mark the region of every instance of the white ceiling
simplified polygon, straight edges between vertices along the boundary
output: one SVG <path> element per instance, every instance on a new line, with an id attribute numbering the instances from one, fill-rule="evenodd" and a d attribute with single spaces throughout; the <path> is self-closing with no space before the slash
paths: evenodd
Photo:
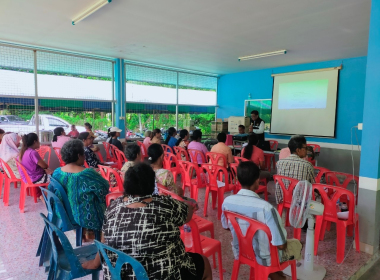
<path id="1" fill-rule="evenodd" d="M 0 5 L 0 40 L 16 42 L 73 51 L 120 58 L 192 70 L 221 74 L 343 58 L 365 56 L 367 52 L 370 6 L 370 0 L 183 0 L 115 0 L 75 26 L 71 26 L 71 19 L 98 0 L 66 0 L 62 1 L 40 0 L 1 0 Z M 274 57 L 238 62 L 237 57 L 273 51 L 287 48 L 288 54 Z"/>

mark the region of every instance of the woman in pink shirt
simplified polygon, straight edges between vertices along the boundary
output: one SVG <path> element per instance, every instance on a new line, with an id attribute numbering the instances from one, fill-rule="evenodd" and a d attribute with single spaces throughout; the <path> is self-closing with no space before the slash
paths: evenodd
<path id="1" fill-rule="evenodd" d="M 54 134 L 52 142 L 52 147 L 55 148 L 62 148 L 62 147 L 64 144 L 65 143 L 71 139 L 68 135 L 67 137 L 66 134 L 63 128 L 62 127 L 58 127 L 54 129 Z"/>
<path id="2" fill-rule="evenodd" d="M 205 159 L 205 156 L 208 151 L 205 145 L 201 143 L 202 134 L 201 130 L 196 130 L 193 132 L 192 139 L 193 141 L 190 142 L 188 146 L 188 150 L 197 150 L 203 153 Z M 205 163 L 200 155 L 198 155 L 197 160 L 198 164 L 200 164 Z"/>
<path id="3" fill-rule="evenodd" d="M 255 163 L 261 170 L 260 174 L 260 178 L 267 178 L 271 177 L 269 172 L 264 170 L 265 168 L 265 159 L 263 150 L 257 147 L 258 142 L 259 142 L 256 134 L 252 133 L 248 138 L 248 144 L 247 146 L 243 148 L 241 155 L 245 158 Z"/>
<path id="4" fill-rule="evenodd" d="M 149 130 L 148 129 L 145 133 L 145 140 L 144 138 L 143 143 L 146 148 L 147 150 L 151 144 L 151 142 L 152 132 Z"/>

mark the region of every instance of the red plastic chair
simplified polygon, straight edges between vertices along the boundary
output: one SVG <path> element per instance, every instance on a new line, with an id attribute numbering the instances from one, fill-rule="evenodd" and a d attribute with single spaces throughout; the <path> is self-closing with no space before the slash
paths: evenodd
<path id="1" fill-rule="evenodd" d="M 227 168 L 228 166 L 228 164 L 226 156 L 220 153 L 211 152 L 207 152 L 206 155 L 206 163 L 223 166 L 223 167 Z"/>
<path id="2" fill-rule="evenodd" d="M 187 224 L 190 226 L 192 235 L 193 245 L 190 249 L 186 247 L 186 251 L 201 254 L 207 257 L 213 256 L 213 265 L 214 269 L 216 268 L 215 253 L 218 253 L 218 258 L 219 274 L 220 280 L 223 280 L 223 270 L 222 259 L 221 242 L 215 239 L 211 238 L 201 235 L 196 222 L 193 218 Z M 181 237 L 184 242 L 184 231 L 182 226 L 181 228 Z"/>
<path id="3" fill-rule="evenodd" d="M 120 174 L 116 170 L 111 167 L 102 165 L 98 165 L 98 167 L 100 171 L 102 177 L 110 183 L 110 187 L 109 191 L 112 192 L 123 192 L 124 190 L 123 183 Z M 110 177 L 112 173 L 115 177 L 117 184 L 116 182 L 116 187 L 111 187 L 111 182 Z"/>
<path id="4" fill-rule="evenodd" d="M 100 162 L 104 162 L 104 160 L 102 156 L 100 151 L 99 151 L 95 152 L 95 153 L 100 161 Z"/>
<path id="5" fill-rule="evenodd" d="M 270 145 L 270 149 L 273 151 L 277 151 L 278 147 L 278 143 L 279 145 L 278 141 L 274 140 L 269 140 Z"/>
<path id="6" fill-rule="evenodd" d="M 11 183 L 14 183 L 14 187 L 17 188 L 17 183 L 20 182 L 21 184 L 21 179 L 17 178 L 12 170 L 7 163 L 0 158 L 0 165 L 1 165 L 4 172 L 0 178 L 0 196 L 2 191 L 3 180 L 4 178 L 4 189 L 3 200 L 4 206 L 8 206 L 9 204 L 9 196 Z M 6 170 L 8 171 L 9 177 L 5 171 Z"/>
<path id="7" fill-rule="evenodd" d="M 325 173 L 330 171 L 329 169 L 321 167 L 314 166 L 315 180 L 316 183 L 324 183 L 326 182 L 321 182 L 322 177 L 326 174 Z"/>
<path id="8" fill-rule="evenodd" d="M 226 168 L 218 165 L 208 164 L 202 164 L 200 172 L 207 173 L 208 178 L 206 183 L 206 187 L 204 209 L 204 216 L 207 217 L 207 209 L 209 198 L 210 191 L 212 195 L 212 208 L 215 209 L 216 207 L 216 198 L 218 201 L 218 214 L 217 214 L 219 221 L 221 218 L 222 208 L 222 204 L 224 200 L 224 193 L 233 190 L 235 186 L 229 184 L 229 179 L 228 181 L 229 176 Z M 217 181 L 222 182 L 224 178 L 224 186 L 218 187 Z"/>
<path id="9" fill-rule="evenodd" d="M 174 146 L 174 150 L 176 154 L 178 160 L 184 160 L 183 157 L 184 157 L 186 161 L 190 161 L 189 156 L 189 155 L 186 149 L 183 148 L 178 146 Z"/>
<path id="10" fill-rule="evenodd" d="M 206 163 L 205 155 L 200 151 L 198 150 L 193 149 L 189 149 L 188 151 L 191 161 L 191 162 L 195 163 L 199 165 L 201 164 Z M 202 162 L 198 162 L 198 156 L 201 157 Z"/>
<path id="11" fill-rule="evenodd" d="M 309 146 L 313 147 L 313 149 L 315 153 L 319 153 L 321 149 L 320 145 L 316 144 L 307 144 L 307 146 Z"/>
<path id="12" fill-rule="evenodd" d="M 165 152 L 164 150 L 164 157 L 163 168 L 171 171 L 173 175 L 175 183 L 177 180 L 177 175 L 181 173 L 181 169 L 179 166 L 177 158 L 173 153 Z"/>
<path id="13" fill-rule="evenodd" d="M 357 205 L 359 186 L 359 178 L 358 176 L 354 176 L 351 174 L 340 172 L 329 171 L 325 173 L 326 184 L 335 186 L 347 189 L 348 185 L 352 182 L 357 185 L 356 186 L 356 191 L 357 191 L 355 199 Z M 343 196 L 340 201 L 343 202 L 347 203 L 347 197 Z M 331 195 L 331 192 L 327 194 Z"/>
<path id="14" fill-rule="evenodd" d="M 316 164 L 316 162 L 315 158 L 313 161 L 311 158 L 308 157 L 305 159 L 313 165 L 314 168 Z"/>
<path id="15" fill-rule="evenodd" d="M 142 159 L 143 160 L 148 157 L 147 149 L 146 148 L 144 144 L 142 144 L 144 143 L 140 141 L 136 141 L 137 145 L 140 147 Z"/>
<path id="16" fill-rule="evenodd" d="M 60 167 L 66 166 L 65 165 L 64 161 L 63 161 L 60 153 L 61 149 L 57 147 L 53 148 L 56 155 L 59 161 L 60 165 Z"/>
<path id="17" fill-rule="evenodd" d="M 249 161 L 249 160 L 243 157 L 234 156 L 233 159 L 234 157 L 234 163 L 240 164 L 238 163 L 243 162 Z"/>
<path id="18" fill-rule="evenodd" d="M 239 247 L 239 259 L 234 261 L 233 269 L 232 273 L 231 280 L 237 280 L 240 266 L 242 264 L 250 265 L 250 279 L 265 280 L 269 278 L 269 274 L 283 270 L 290 265 L 291 267 L 292 280 L 297 280 L 296 260 L 293 260 L 280 263 L 277 247 L 271 244 L 272 238 L 271 233 L 267 225 L 255 220 L 239 214 L 228 211 L 223 211 L 226 217 L 232 225 L 238 239 Z M 252 242 L 255 235 L 258 230 L 263 231 L 267 235 L 269 242 L 271 261 L 271 266 L 264 266 L 257 263 L 255 254 Z M 237 219 L 247 222 L 249 225 L 245 236 L 242 232 Z"/>
<path id="19" fill-rule="evenodd" d="M 316 221 L 314 245 L 314 255 L 317 255 L 319 240 L 323 240 L 326 228 L 328 222 L 336 223 L 337 235 L 337 257 L 336 259 L 337 263 L 342 263 L 344 259 L 346 240 L 346 230 L 348 227 L 348 236 L 352 236 L 355 227 L 355 243 L 356 251 L 360 252 L 359 229 L 359 215 L 355 211 L 355 205 L 353 193 L 343 188 L 339 187 L 321 184 L 313 184 L 313 190 L 318 190 L 321 195 L 322 201 L 325 207 L 323 215 L 319 216 L 316 216 Z M 337 200 L 343 197 L 344 196 L 349 197 L 348 204 L 348 208 L 349 212 L 347 220 L 339 219 L 337 215 L 337 210 L 336 206 Z M 329 196 L 328 193 L 332 193 L 332 196 Z"/>
<path id="20" fill-rule="evenodd" d="M 272 165 L 274 170 L 276 167 L 275 155 L 272 153 L 268 153 L 264 152 L 265 167 L 268 172 L 271 172 L 272 168 Z"/>
<path id="21" fill-rule="evenodd" d="M 84 165 L 86 168 L 90 168 L 86 160 L 84 160 Z"/>
<path id="22" fill-rule="evenodd" d="M 112 150 L 111 149 L 111 144 L 105 141 L 101 143 L 103 144 L 106 154 L 106 161 L 109 162 L 116 162 L 115 155 L 114 155 Z"/>
<path id="23" fill-rule="evenodd" d="M 299 181 L 295 179 L 284 176 L 276 175 L 274 175 L 273 178 L 275 183 L 279 185 L 282 190 L 283 195 L 283 199 L 282 203 L 278 204 L 278 211 L 281 217 L 284 209 L 285 208 L 287 209 L 286 220 L 286 226 L 289 226 L 289 214 L 292 201 L 293 191 Z M 293 237 L 299 240 L 300 240 L 301 236 L 301 228 L 294 228 L 294 230 Z"/>
<path id="24" fill-rule="evenodd" d="M 233 146 L 233 135 L 229 134 L 228 134 L 226 138 L 226 140 L 225 144 L 228 146 Z"/>
<path id="25" fill-rule="evenodd" d="M 174 154 L 173 149 L 169 146 L 165 144 L 161 144 L 162 148 L 163 148 L 164 152 L 169 152 L 173 154 Z"/>
<path id="26" fill-rule="evenodd" d="M 40 156 L 42 160 L 43 158 L 44 160 L 46 153 L 48 153 L 48 157 L 47 162 L 48 166 L 50 165 L 51 149 L 51 147 L 49 146 L 44 145 L 40 146 L 40 148 L 36 150 Z"/>
<path id="27" fill-rule="evenodd" d="M 128 161 L 124 153 L 115 146 L 114 145 L 115 149 L 114 147 L 114 153 L 116 156 L 117 161 L 117 165 L 116 168 L 120 170 L 123 166 L 125 162 L 129 162 Z M 111 147 L 113 146 L 112 144 Z"/>
<path id="28" fill-rule="evenodd" d="M 194 200 L 198 201 L 198 189 L 206 187 L 206 186 L 202 179 L 202 175 L 205 176 L 205 175 L 201 173 L 197 164 L 187 161 L 178 160 L 178 164 L 181 171 L 181 175 L 182 187 L 185 193 L 185 189 L 187 186 L 190 190 L 191 198 L 196 199 Z"/>
<path id="29" fill-rule="evenodd" d="M 112 201 L 118 198 L 118 197 L 123 196 L 123 192 L 112 192 L 106 195 L 106 206 L 108 207 Z"/>
<path id="30" fill-rule="evenodd" d="M 28 189 L 31 189 L 33 197 L 34 197 L 34 202 L 37 203 L 37 199 L 36 188 L 40 187 L 44 187 L 46 188 L 49 184 L 50 183 L 34 184 L 32 181 L 23 165 L 16 160 L 16 164 L 20 173 L 20 177 L 22 173 L 23 174 L 26 181 L 22 180 L 21 181 L 21 186 L 20 199 L 19 208 L 21 213 L 24 213 L 25 201 Z"/>

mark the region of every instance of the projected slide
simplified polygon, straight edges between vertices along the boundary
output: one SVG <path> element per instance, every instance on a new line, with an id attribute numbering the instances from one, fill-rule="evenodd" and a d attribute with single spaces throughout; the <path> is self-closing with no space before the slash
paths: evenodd
<path id="1" fill-rule="evenodd" d="M 300 109 L 322 109 L 326 108 L 328 89 L 329 79 L 320 79 L 322 80 L 298 81 L 300 82 L 280 83 L 279 85 L 278 108 L 279 110 Z"/>

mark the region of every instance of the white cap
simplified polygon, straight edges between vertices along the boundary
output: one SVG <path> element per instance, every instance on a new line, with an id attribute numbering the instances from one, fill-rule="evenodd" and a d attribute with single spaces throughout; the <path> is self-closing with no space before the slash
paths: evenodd
<path id="1" fill-rule="evenodd" d="M 110 132 L 121 132 L 122 130 L 116 127 L 111 127 L 110 130 Z"/>

